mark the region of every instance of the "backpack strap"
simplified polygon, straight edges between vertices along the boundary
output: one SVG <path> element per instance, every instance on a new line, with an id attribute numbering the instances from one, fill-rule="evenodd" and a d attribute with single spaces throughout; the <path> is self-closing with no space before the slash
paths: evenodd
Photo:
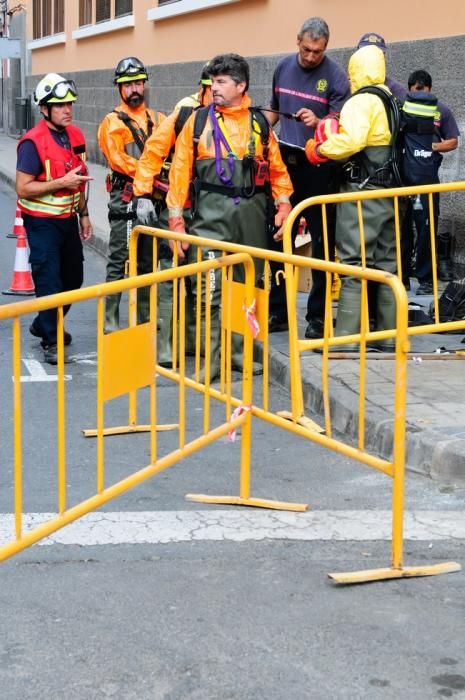
<path id="1" fill-rule="evenodd" d="M 134 122 L 126 112 L 115 110 L 113 111 L 129 130 L 141 154 L 142 154 L 147 138 L 151 135 L 154 124 L 148 112 L 147 113 L 148 132 L 146 135 L 143 130 L 134 126 Z"/>
<path id="2" fill-rule="evenodd" d="M 192 106 L 182 106 L 179 111 L 175 124 L 174 128 L 176 140 L 179 135 L 188 119 L 194 110 L 195 109 L 199 109 Z"/>
<path id="3" fill-rule="evenodd" d="M 260 130 L 260 135 L 261 141 L 263 148 L 263 155 L 265 160 L 268 160 L 269 145 L 270 131 L 270 125 L 268 121 L 260 109 L 255 107 L 249 107 L 252 117 L 252 129 L 254 120 L 257 123 Z"/>
<path id="4" fill-rule="evenodd" d="M 382 88 L 376 85 L 367 85 L 356 91 L 353 96 L 366 93 L 375 95 L 381 99 L 385 108 L 389 127 L 391 134 L 391 144 L 396 141 L 400 128 L 400 110 L 398 102 L 394 96 Z"/>
<path id="5" fill-rule="evenodd" d="M 193 159 L 194 167 L 197 160 L 198 152 L 198 146 L 200 138 L 205 128 L 208 118 L 209 111 L 209 107 L 207 106 L 205 107 L 201 107 L 196 110 L 194 119 L 193 142 Z"/>

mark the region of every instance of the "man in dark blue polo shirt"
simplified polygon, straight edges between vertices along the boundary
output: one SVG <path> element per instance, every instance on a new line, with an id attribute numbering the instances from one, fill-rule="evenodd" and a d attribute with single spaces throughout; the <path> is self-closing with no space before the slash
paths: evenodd
<path id="1" fill-rule="evenodd" d="M 294 206 L 306 198 L 327 193 L 331 190 L 331 175 L 335 166 L 329 163 L 318 166 L 311 165 L 306 158 L 303 148 L 308 139 L 313 137 L 315 129 L 321 119 L 330 113 L 339 113 L 344 102 L 350 95 L 350 87 L 345 71 L 334 61 L 325 54 L 329 38 L 329 27 L 322 18 L 312 17 L 304 22 L 297 37 L 298 53 L 286 57 L 280 61 L 274 72 L 271 109 L 295 115 L 297 120 L 272 111 L 267 114 L 272 125 L 280 120 L 279 138 L 281 154 L 286 165 L 294 188 L 291 202 Z M 308 298 L 306 337 L 314 338 L 323 336 L 323 321 L 325 308 L 326 273 L 313 270 L 313 285 Z M 287 329 L 287 313 L 284 284 L 276 285 L 275 278 L 278 267 L 272 264 L 273 279 L 270 296 L 270 313 L 269 328 L 270 332 Z M 315 206 L 305 210 L 304 214 L 312 239 L 312 256 L 321 259 L 325 259 L 321 207 Z M 334 217 L 329 216 L 328 227 L 330 256 L 334 256 Z"/>
<path id="2" fill-rule="evenodd" d="M 419 283 L 416 294 L 423 295 L 433 294 L 433 276 L 431 250 L 431 235 L 429 219 L 429 204 L 428 195 L 422 195 L 413 202 L 409 201 L 408 218 L 402 233 L 402 267 L 404 282 L 409 284 L 409 266 L 415 246 L 413 238 L 413 223 L 416 230 L 416 236 L 415 275 Z M 439 171 L 443 158 L 443 154 L 454 150 L 458 147 L 460 131 L 452 111 L 446 104 L 438 100 L 435 118 L 435 131 L 433 135 L 431 148 L 434 156 L 435 175 L 432 179 L 432 183 L 439 183 Z M 443 281 L 452 281 L 454 277 L 450 258 L 451 250 L 451 234 L 446 231 L 438 232 L 439 208 L 439 193 L 433 196 L 434 208 L 434 228 L 436 237 L 438 272 L 439 279 Z M 416 70 L 411 73 L 408 79 L 408 90 L 414 92 L 420 91 L 430 93 L 432 89 L 432 77 L 426 70 Z"/>

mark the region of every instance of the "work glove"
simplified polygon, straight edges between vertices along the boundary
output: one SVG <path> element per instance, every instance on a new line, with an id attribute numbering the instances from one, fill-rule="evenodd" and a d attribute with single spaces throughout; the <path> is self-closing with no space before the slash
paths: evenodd
<path id="1" fill-rule="evenodd" d="M 320 120 L 316 128 L 314 133 L 314 137 L 315 141 L 319 144 L 323 143 L 333 134 L 337 134 L 339 129 L 339 118 L 333 114 L 331 114 Z"/>
<path id="2" fill-rule="evenodd" d="M 305 153 L 310 163 L 315 166 L 329 161 L 330 160 L 326 157 L 318 155 L 318 148 L 320 144 L 314 139 L 309 139 L 305 146 Z"/>
<path id="3" fill-rule="evenodd" d="M 278 241 L 282 240 L 283 234 L 283 226 L 292 209 L 292 205 L 288 202 L 280 202 L 277 207 L 277 211 L 275 215 L 274 224 L 276 229 L 277 229 L 273 236 L 274 240 Z"/>
<path id="4" fill-rule="evenodd" d="M 148 226 L 156 222 L 157 218 L 153 202 L 150 198 L 145 196 L 143 197 L 139 197 L 137 201 L 136 211 L 136 215 L 139 222 L 144 225 Z"/>
<path id="5" fill-rule="evenodd" d="M 178 233 L 186 233 L 185 222 L 183 216 L 170 216 L 168 219 L 168 226 L 169 230 Z M 185 258 L 185 251 L 187 251 L 189 247 L 189 242 L 182 243 L 179 241 L 169 241 L 170 248 L 173 252 L 175 247 L 177 248 L 179 259 L 184 260 Z"/>

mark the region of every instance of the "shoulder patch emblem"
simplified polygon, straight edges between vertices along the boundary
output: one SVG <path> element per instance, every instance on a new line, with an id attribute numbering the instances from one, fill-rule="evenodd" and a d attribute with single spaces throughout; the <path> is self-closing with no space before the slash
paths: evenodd
<path id="1" fill-rule="evenodd" d="M 328 83 L 326 79 L 321 79 L 317 81 L 316 88 L 319 93 L 320 92 L 325 92 L 328 86 Z"/>

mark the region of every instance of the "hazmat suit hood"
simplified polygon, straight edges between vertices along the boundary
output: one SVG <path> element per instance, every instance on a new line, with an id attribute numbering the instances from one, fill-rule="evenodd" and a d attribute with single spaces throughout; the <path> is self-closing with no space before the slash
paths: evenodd
<path id="1" fill-rule="evenodd" d="M 384 84 L 386 75 L 384 54 L 377 46 L 366 46 L 356 51 L 350 58 L 348 66 L 348 70 L 352 93 L 365 86 L 369 85 Z"/>

